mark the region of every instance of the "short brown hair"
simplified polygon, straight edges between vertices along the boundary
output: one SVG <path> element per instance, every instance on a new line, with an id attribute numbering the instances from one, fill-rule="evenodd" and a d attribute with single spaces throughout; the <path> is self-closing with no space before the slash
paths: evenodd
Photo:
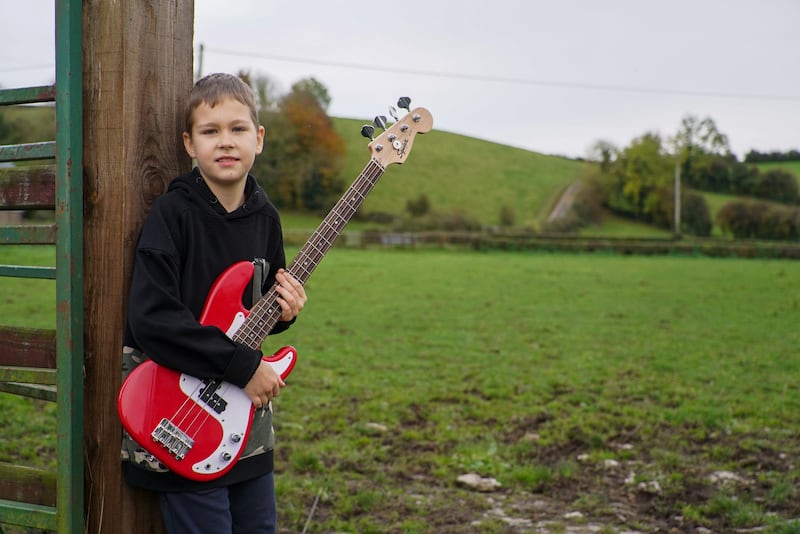
<path id="1" fill-rule="evenodd" d="M 224 73 L 214 73 L 206 76 L 197 81 L 190 92 L 185 111 L 185 124 L 186 132 L 190 134 L 193 124 L 193 111 L 198 107 L 203 104 L 213 107 L 227 98 L 231 98 L 247 106 L 250 110 L 251 117 L 255 126 L 259 126 L 258 112 L 253 90 L 239 77 Z"/>

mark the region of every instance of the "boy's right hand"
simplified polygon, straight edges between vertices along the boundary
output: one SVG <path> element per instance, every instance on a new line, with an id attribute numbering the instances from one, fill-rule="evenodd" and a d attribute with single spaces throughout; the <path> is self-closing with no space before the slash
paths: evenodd
<path id="1" fill-rule="evenodd" d="M 281 387 L 282 389 L 286 384 L 268 362 L 262 360 L 259 365 L 254 374 L 246 385 L 244 390 L 257 410 L 267 405 L 272 398 L 279 396 Z"/>

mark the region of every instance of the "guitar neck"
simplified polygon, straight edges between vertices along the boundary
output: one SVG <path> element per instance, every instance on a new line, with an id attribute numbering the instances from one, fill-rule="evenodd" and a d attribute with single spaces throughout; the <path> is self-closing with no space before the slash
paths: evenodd
<path id="1" fill-rule="evenodd" d="M 373 158 L 320 224 L 300 250 L 286 270 L 302 284 L 305 284 L 317 266 L 339 236 L 346 225 L 350 221 L 385 170 L 383 166 Z M 247 318 L 233 336 L 233 340 L 247 345 L 253 348 L 259 348 L 280 318 L 281 308 L 277 301 L 278 294 L 275 283 L 260 300 L 253 305 Z"/>

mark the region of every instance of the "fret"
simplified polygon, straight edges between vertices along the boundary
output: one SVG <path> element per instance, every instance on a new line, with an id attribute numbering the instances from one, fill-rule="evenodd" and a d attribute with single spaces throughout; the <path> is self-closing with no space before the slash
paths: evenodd
<path id="1" fill-rule="evenodd" d="M 310 275 L 311 271 L 307 266 L 309 262 L 308 260 L 304 260 L 303 262 L 299 263 L 295 260 L 290 267 L 290 271 L 299 280 L 307 280 Z"/>
<path id="2" fill-rule="evenodd" d="M 344 226 L 343 220 L 341 217 L 337 217 L 330 221 L 327 218 L 323 221 L 321 226 L 325 226 L 326 228 L 331 230 L 337 233 L 341 231 Z"/>
<path id="3" fill-rule="evenodd" d="M 316 230 L 330 243 L 333 243 L 340 233 L 340 229 L 334 227 L 326 224 L 324 230 L 320 231 L 320 229 Z"/>
<path id="4" fill-rule="evenodd" d="M 309 242 L 309 247 L 318 252 L 321 253 L 320 256 L 321 257 L 323 253 L 327 251 L 330 245 L 331 244 L 323 244 L 323 246 L 321 246 L 316 242 Z"/>
<path id="5" fill-rule="evenodd" d="M 287 271 L 300 281 L 307 279 L 310 274 L 310 270 L 306 266 L 307 262 L 298 263 L 297 261 L 294 261 Z"/>
<path id="6" fill-rule="evenodd" d="M 318 239 L 322 241 L 328 247 L 332 245 L 336 238 L 340 234 L 334 233 L 331 240 L 331 236 L 317 230 L 315 233 Z M 312 238 L 313 240 L 313 235 Z"/>

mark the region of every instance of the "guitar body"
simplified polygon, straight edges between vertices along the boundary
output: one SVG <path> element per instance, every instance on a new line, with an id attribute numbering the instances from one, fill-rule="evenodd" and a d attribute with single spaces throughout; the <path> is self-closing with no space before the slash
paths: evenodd
<path id="1" fill-rule="evenodd" d="M 186 478 L 198 481 L 212 480 L 228 472 L 240 457 L 247 440 L 255 407 L 241 388 L 222 380 L 202 380 L 157 364 L 148 359 L 133 370 L 122 385 L 118 398 L 117 411 L 123 426 L 133 439 L 169 469 Z M 219 327 L 231 337 L 250 312 L 243 307 L 241 298 L 253 275 L 253 263 L 239 262 L 228 269 L 216 280 L 207 298 L 200 320 L 202 325 Z M 292 346 L 282 348 L 272 356 L 264 358 L 282 378 L 287 378 L 296 363 L 296 351 Z"/>

